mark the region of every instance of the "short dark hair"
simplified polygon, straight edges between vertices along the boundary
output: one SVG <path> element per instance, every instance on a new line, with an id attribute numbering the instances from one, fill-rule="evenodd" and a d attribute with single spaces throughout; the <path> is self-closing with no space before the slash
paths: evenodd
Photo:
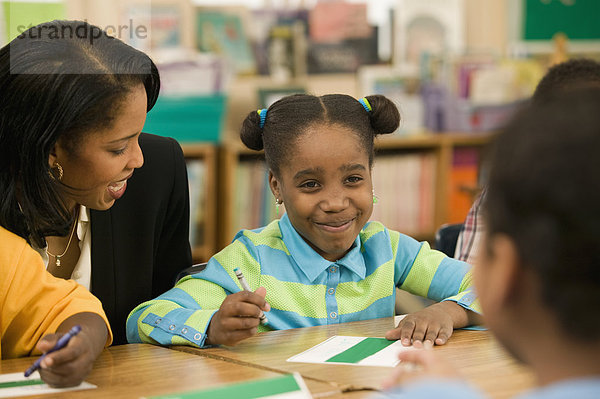
<path id="1" fill-rule="evenodd" d="M 600 63 L 590 59 L 584 58 L 579 58 L 566 61 L 551 67 L 538 84 L 533 95 L 533 101 L 539 102 L 549 100 L 566 90 L 582 88 L 591 86 L 600 87 Z"/>
<path id="2" fill-rule="evenodd" d="M 157 68 L 147 55 L 106 34 L 103 30 L 86 22 L 56 20 L 33 27 L 0 49 L 0 193 L 0 225 L 31 242 L 43 247 L 45 235 L 66 235 L 73 217 L 67 210 L 59 195 L 60 183 L 50 177 L 48 161 L 50 152 L 59 138 L 68 151 L 76 154 L 81 139 L 91 131 L 110 127 L 120 106 L 135 86 L 144 85 L 147 97 L 147 111 L 152 108 L 158 96 L 160 84 Z"/>
<path id="3" fill-rule="evenodd" d="M 533 102 L 517 115 L 494 140 L 490 153 L 489 187 L 486 194 L 484 212 L 487 224 L 488 238 L 501 233 L 510 237 L 516 245 L 523 267 L 530 268 L 539 278 L 544 303 L 553 312 L 567 334 L 578 339 L 600 339 L 600 217 L 600 114 L 600 89 L 573 89 L 545 102 Z"/>
<path id="4" fill-rule="evenodd" d="M 296 94 L 282 98 L 271 105 L 268 109 L 264 127 L 260 128 L 260 117 L 256 111 L 251 111 L 243 122 L 240 133 L 241 140 L 248 148 L 256 150 L 264 149 L 267 164 L 275 175 L 279 174 L 281 162 L 288 155 L 295 140 L 303 134 L 307 128 L 317 123 L 333 124 L 347 127 L 356 133 L 369 155 L 369 165 L 372 166 L 374 154 L 374 137 L 380 134 L 393 133 L 398 128 L 400 120 L 399 111 L 392 101 L 381 95 L 374 95 L 365 97 L 371 107 L 371 112 L 367 111 L 359 101 L 350 96 L 342 94 L 331 94 L 318 97 L 313 95 L 303 94 Z"/>

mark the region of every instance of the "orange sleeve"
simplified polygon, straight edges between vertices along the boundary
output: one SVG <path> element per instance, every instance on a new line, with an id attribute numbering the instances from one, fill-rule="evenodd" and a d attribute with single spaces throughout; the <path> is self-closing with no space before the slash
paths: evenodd
<path id="1" fill-rule="evenodd" d="M 0 279 L 0 312 L 1 358 L 10 358 L 30 355 L 34 353 L 35 347 L 40 338 L 47 334 L 54 333 L 60 324 L 73 315 L 84 312 L 96 313 L 105 320 L 108 330 L 107 347 L 112 341 L 112 333 L 100 301 L 82 286 L 73 281 L 56 278 L 46 271 L 41 256 L 19 237 L 0 228 Z"/>

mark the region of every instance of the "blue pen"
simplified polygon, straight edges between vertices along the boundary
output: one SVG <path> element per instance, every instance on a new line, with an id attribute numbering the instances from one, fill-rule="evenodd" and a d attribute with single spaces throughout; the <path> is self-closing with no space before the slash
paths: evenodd
<path id="1" fill-rule="evenodd" d="M 70 339 L 76 335 L 81 331 L 81 327 L 78 325 L 76 325 L 70 329 L 69 332 L 64 335 L 56 342 L 55 346 L 45 353 L 33 363 L 33 365 L 28 368 L 24 373 L 25 377 L 29 377 L 32 373 L 39 369 L 42 361 L 47 355 L 60 349 L 66 346 Z"/>

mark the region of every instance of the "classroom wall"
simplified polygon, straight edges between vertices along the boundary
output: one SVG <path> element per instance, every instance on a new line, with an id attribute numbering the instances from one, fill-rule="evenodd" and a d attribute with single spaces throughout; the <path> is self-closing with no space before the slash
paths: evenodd
<path id="1" fill-rule="evenodd" d="M 507 47 L 507 2 L 504 0 L 466 0 L 465 5 L 465 31 L 467 47 L 470 50 L 475 52 L 488 51 L 499 53 Z"/>

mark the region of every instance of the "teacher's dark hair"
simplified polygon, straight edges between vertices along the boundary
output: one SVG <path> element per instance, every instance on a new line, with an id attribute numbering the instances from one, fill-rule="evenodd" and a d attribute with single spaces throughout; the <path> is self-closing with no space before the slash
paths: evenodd
<path id="1" fill-rule="evenodd" d="M 30 28 L 0 50 L 0 225 L 10 231 L 39 246 L 44 246 L 46 235 L 66 235 L 73 218 L 61 199 L 61 183 L 52 177 L 49 162 L 49 154 L 58 140 L 70 153 L 77 154 L 82 138 L 94 131 L 110 128 L 123 102 L 135 86 L 145 86 L 148 112 L 154 105 L 159 94 L 160 80 L 156 66 L 147 55 L 108 35 L 98 27 L 79 21 L 53 21 Z"/>

